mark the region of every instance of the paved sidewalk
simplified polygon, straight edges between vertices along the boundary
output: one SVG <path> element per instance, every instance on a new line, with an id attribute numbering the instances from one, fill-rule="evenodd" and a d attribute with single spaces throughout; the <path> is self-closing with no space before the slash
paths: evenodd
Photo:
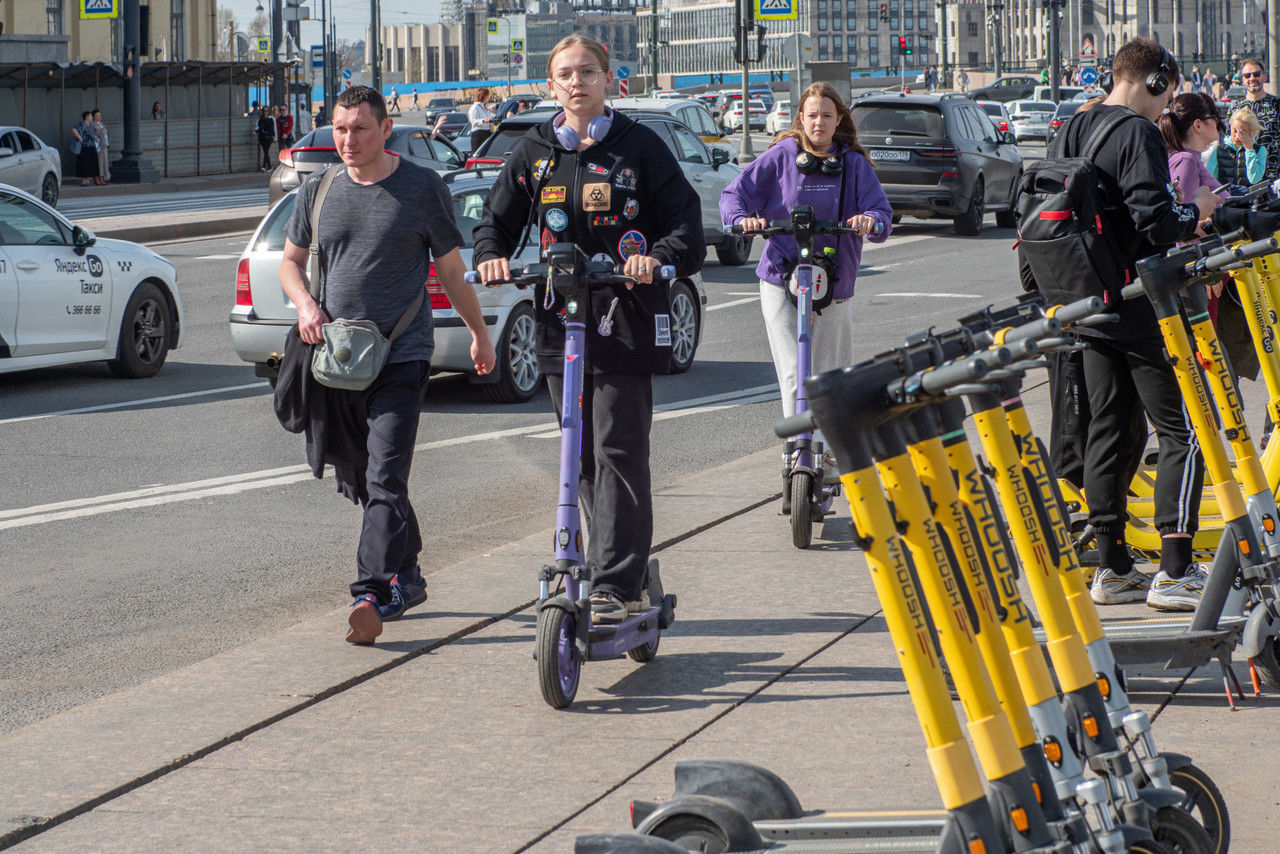
<path id="1" fill-rule="evenodd" d="M 657 538 L 666 587 L 680 596 L 677 617 L 653 663 L 609 662 L 586 664 L 577 702 L 566 712 L 548 709 L 539 696 L 532 657 L 534 568 L 545 559 L 550 530 L 429 576 L 430 602 L 387 630 L 372 650 L 343 644 L 344 609 L 0 738 L 0 834 L 60 812 L 83 812 L 24 844 L 37 851 L 116 849 L 182 851 L 238 849 L 322 850 L 399 845 L 429 851 L 569 851 L 578 833 L 625 830 L 628 799 L 668 797 L 675 760 L 694 757 L 736 758 L 767 766 L 789 781 L 806 807 L 931 810 L 939 807 L 920 733 L 875 600 L 863 557 L 851 547 L 847 505 L 817 531 L 813 549 L 796 551 L 776 501 L 776 451 L 768 450 L 700 474 L 659 492 Z M 1131 675 L 1134 703 L 1158 715 L 1154 732 L 1163 748 L 1189 753 L 1219 784 L 1230 803 L 1235 851 L 1274 850 L 1272 822 L 1280 813 L 1272 759 L 1280 743 L 1276 695 L 1245 699 L 1237 713 L 1228 712 L 1216 672 L 1205 671 L 1180 684 L 1181 674 Z M 1149 614 L 1141 605 L 1107 609 L 1106 617 Z"/>

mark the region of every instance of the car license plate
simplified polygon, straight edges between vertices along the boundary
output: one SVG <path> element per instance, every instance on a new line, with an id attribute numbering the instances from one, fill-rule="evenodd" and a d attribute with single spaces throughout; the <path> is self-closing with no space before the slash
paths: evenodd
<path id="1" fill-rule="evenodd" d="M 903 150 L 895 150 L 873 149 L 870 151 L 871 159 L 875 160 L 899 162 L 904 162 L 908 161 L 910 157 L 910 152 Z"/>

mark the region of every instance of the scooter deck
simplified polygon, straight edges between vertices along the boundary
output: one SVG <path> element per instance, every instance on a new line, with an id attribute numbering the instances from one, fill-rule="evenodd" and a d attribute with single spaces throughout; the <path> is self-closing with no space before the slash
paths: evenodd
<path id="1" fill-rule="evenodd" d="M 946 812 L 934 811 L 839 812 L 819 812 L 796 820 L 754 821 L 754 826 L 763 838 L 771 844 L 769 850 L 885 852 L 935 852 L 946 823 Z"/>
<path id="2" fill-rule="evenodd" d="M 589 660 L 593 661 L 619 658 L 623 656 L 631 649 L 649 642 L 658 637 L 660 608 L 652 607 L 644 611 L 629 616 L 621 623 L 601 625 L 592 624 L 588 637 L 590 647 Z"/>
<path id="3" fill-rule="evenodd" d="M 1190 629 L 1192 615 L 1188 613 L 1184 616 L 1171 618 L 1166 616 L 1117 621 L 1104 621 L 1104 633 L 1120 666 L 1161 665 L 1166 669 L 1197 667 L 1224 656 L 1228 657 L 1240 641 L 1245 620 L 1241 618 L 1221 621 L 1216 629 L 1194 631 Z M 1035 630 L 1037 642 L 1044 643 L 1046 638 L 1042 627 Z"/>

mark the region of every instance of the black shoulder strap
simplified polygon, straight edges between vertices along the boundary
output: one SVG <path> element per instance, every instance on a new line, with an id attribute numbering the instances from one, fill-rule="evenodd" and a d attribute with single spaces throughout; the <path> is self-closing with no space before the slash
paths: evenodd
<path id="1" fill-rule="evenodd" d="M 321 209 L 330 187 L 339 173 L 345 171 L 345 164 L 340 164 L 328 168 L 321 179 L 313 200 L 310 218 L 311 238 L 309 249 L 309 267 L 311 296 L 318 303 L 323 302 L 323 283 L 319 260 L 319 238 L 318 233 Z"/>
<path id="2" fill-rule="evenodd" d="M 1093 160 L 1112 131 L 1123 122 L 1130 118 L 1138 118 L 1137 114 L 1124 110 L 1116 110 L 1093 129 L 1082 152 L 1074 156 L 1082 157 L 1089 160 Z M 1080 114 L 1076 113 L 1054 139 L 1055 151 L 1050 157 L 1061 158 L 1065 156 L 1068 134 L 1071 129 L 1070 123 L 1076 121 Z"/>

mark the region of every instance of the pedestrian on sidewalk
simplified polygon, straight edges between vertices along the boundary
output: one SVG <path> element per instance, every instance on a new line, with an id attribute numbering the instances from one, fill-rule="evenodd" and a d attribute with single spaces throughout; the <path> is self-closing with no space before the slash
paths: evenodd
<path id="1" fill-rule="evenodd" d="M 801 94 L 791 129 L 781 134 L 759 158 L 744 168 L 723 192 L 720 201 L 721 220 L 752 230 L 767 228 L 770 220 L 789 220 L 796 205 L 811 205 L 816 219 L 838 220 L 857 229 L 854 234 L 816 236 L 813 255 L 820 262 L 826 262 L 826 248 L 835 249 L 834 262 L 820 264 L 832 302 L 814 313 L 812 335 L 812 374 L 854 363 L 854 289 L 864 241 L 878 223 L 884 230 L 870 240 L 884 243 L 891 229 L 892 209 L 859 138 L 850 111 L 833 87 L 826 83 L 814 83 Z M 792 415 L 799 381 L 796 333 L 798 312 L 786 286 L 798 261 L 798 246 L 793 236 L 778 235 L 767 239 L 757 270 L 761 310 L 780 390 L 783 417 Z M 791 460 L 784 458 L 784 480 L 789 478 Z M 784 512 L 788 512 L 789 489 L 784 489 Z M 834 474 L 834 458 L 823 467 Z"/>
<path id="2" fill-rule="evenodd" d="M 294 118 L 290 113 L 290 109 L 287 102 L 280 107 L 276 122 L 277 136 L 280 151 L 292 147 L 294 141 Z"/>
<path id="3" fill-rule="evenodd" d="M 490 94 L 488 88 L 482 88 L 475 94 L 475 99 L 467 113 L 471 128 L 471 152 L 475 153 L 486 138 L 491 134 L 493 115 L 485 104 Z"/>
<path id="4" fill-rule="evenodd" d="M 77 174 L 81 179 L 81 186 L 87 186 L 91 183 L 96 183 L 99 176 L 97 150 L 98 144 L 97 137 L 92 125 L 92 111 L 85 110 L 80 121 L 74 125 L 71 132 L 73 138 L 72 151 L 76 158 Z"/>
<path id="5" fill-rule="evenodd" d="M 653 275 L 660 265 L 674 265 L 681 276 L 699 271 L 706 253 L 699 197 L 670 151 L 652 129 L 604 106 L 612 80 L 607 49 L 595 40 L 575 35 L 564 38 L 551 50 L 547 83 L 565 110 L 532 129 L 518 141 L 486 201 L 481 221 L 474 230 L 474 259 L 484 282 L 508 278 L 510 257 L 516 253 L 528 226 L 543 244 L 572 241 L 585 256 L 606 256 L 638 281 L 633 288 L 614 286 L 593 290 L 585 348 L 585 375 L 580 397 L 583 420 L 579 487 L 587 538 L 586 563 L 592 567 L 590 602 L 593 623 L 617 623 L 649 605 L 642 600 L 653 530 L 650 449 L 653 373 L 667 373 L 671 359 L 669 287 Z M 562 320 L 563 298 L 538 285 L 534 300 L 538 359 L 558 415 L 563 401 L 565 328 Z M 616 306 L 612 330 L 599 331 L 596 321 Z"/>
<path id="6" fill-rule="evenodd" d="M 298 326 L 289 335 L 306 346 L 322 342 L 324 325 L 332 318 L 373 321 L 385 336 L 417 301 L 418 308 L 402 333 L 391 344 L 385 368 L 363 392 L 317 387 L 326 403 L 319 414 L 317 395 L 311 394 L 309 419 L 323 418 L 327 443 L 348 442 L 354 458 L 333 459 L 340 493 L 362 506 L 362 525 L 356 556 L 357 580 L 349 587 L 354 600 L 348 616 L 347 642 L 370 645 L 381 634 L 383 622 L 399 619 L 408 608 L 426 601 L 427 593 L 418 558 L 422 545 L 418 520 L 410 501 L 408 481 L 433 348 L 431 304 L 422 298 L 431 265 L 459 317 L 472 334 L 471 357 L 479 375 L 488 374 L 496 359 L 474 289 L 463 280 L 466 268 L 458 248 L 464 244 L 456 226 L 449 189 L 435 172 L 384 151 L 392 126 L 382 96 L 371 87 L 355 86 L 341 93 L 334 109 L 333 138 L 342 161 L 331 182 L 313 235 L 311 217 L 323 171 L 304 182 L 287 227 L 280 283 L 298 310 Z M 326 461 L 317 433 L 308 434 L 308 457 L 318 478 Z M 308 269 L 311 245 L 317 248 L 320 302 L 311 297 Z M 310 355 L 300 360 L 304 383 L 310 380 Z M 288 387 L 283 372 L 277 389 Z"/>
<path id="7" fill-rule="evenodd" d="M 151 120 L 162 120 L 164 117 L 164 111 L 161 102 L 158 100 L 154 102 L 151 112 Z"/>
<path id="8" fill-rule="evenodd" d="M 391 109 L 397 113 L 400 111 L 399 98 L 399 93 L 393 86 L 393 95 L 391 101 Z"/>
<path id="9" fill-rule="evenodd" d="M 108 185 L 110 178 L 109 135 L 102 118 L 101 110 L 94 109 L 92 116 L 92 127 L 97 137 L 98 147 L 97 151 L 99 176 L 94 182 L 100 185 Z"/>
<path id="10" fill-rule="evenodd" d="M 1258 144 L 1265 147 L 1268 151 L 1264 169 L 1264 179 L 1273 180 L 1280 177 L 1280 99 L 1266 92 L 1265 86 L 1268 81 L 1268 76 L 1260 59 L 1248 58 L 1241 63 L 1240 74 L 1246 89 L 1245 95 L 1231 101 L 1229 115 L 1240 109 L 1248 109 L 1256 115 L 1261 125 L 1257 139 Z"/>
<path id="11" fill-rule="evenodd" d="M 1111 310 L 1120 319 L 1080 331 L 1091 347 L 1083 352 L 1084 385 L 1089 409 L 1083 476 L 1089 507 L 1089 520 L 1097 534 L 1100 564 L 1092 583 L 1091 596 L 1099 605 L 1145 600 L 1157 608 L 1194 596 L 1204 574 L 1192 566 L 1191 538 L 1198 526 L 1198 511 L 1204 470 L 1151 305 L 1147 300 L 1121 301 L 1113 296 Z M 1175 57 L 1153 40 L 1139 37 L 1118 49 L 1112 68 L 1114 85 L 1107 97 L 1090 111 L 1078 113 L 1062 130 L 1058 157 L 1079 156 L 1088 146 L 1093 132 L 1105 123 L 1116 122 L 1093 159 L 1103 200 L 1102 221 L 1116 255 L 1104 279 L 1120 283 L 1134 280 L 1137 260 L 1163 251 L 1193 236 L 1198 223 L 1215 207 L 1217 199 L 1205 187 L 1181 204 L 1170 192 L 1171 180 L 1166 145 L 1155 125 L 1182 81 Z M 1149 578 L 1135 568 L 1126 544 L 1127 497 L 1130 475 L 1139 461 L 1142 446 L 1134 447 L 1130 431 L 1139 407 L 1154 425 L 1159 441 L 1154 522 L 1162 538 L 1158 594 L 1148 599 Z"/>
<path id="12" fill-rule="evenodd" d="M 265 106 L 259 110 L 254 129 L 261 154 L 261 160 L 259 171 L 267 171 L 272 168 L 270 163 L 271 147 L 275 141 L 276 131 L 276 122 L 271 108 Z"/>
<path id="13" fill-rule="evenodd" d="M 415 86 L 412 90 L 412 106 L 415 111 L 419 109 L 419 93 Z"/>

